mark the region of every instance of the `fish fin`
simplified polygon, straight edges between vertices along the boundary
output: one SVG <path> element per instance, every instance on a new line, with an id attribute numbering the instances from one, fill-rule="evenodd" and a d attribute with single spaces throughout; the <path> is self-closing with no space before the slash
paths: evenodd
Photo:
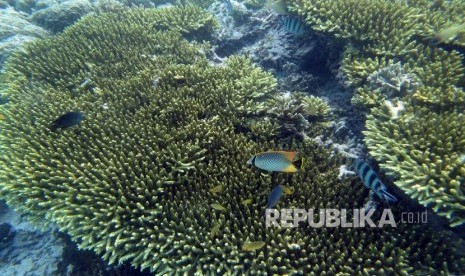
<path id="1" fill-rule="evenodd" d="M 282 155 L 288 160 L 292 162 L 293 161 L 295 157 L 297 152 L 293 151 L 278 151 L 278 153 Z"/>
<path id="2" fill-rule="evenodd" d="M 282 171 L 284 172 L 293 173 L 297 171 L 297 168 L 292 164 L 291 164 Z"/>
<path id="3" fill-rule="evenodd" d="M 301 158 L 301 159 L 294 161 L 293 164 L 296 168 L 301 169 L 303 166 L 304 162 L 304 158 Z"/>
<path id="4" fill-rule="evenodd" d="M 388 192 L 384 190 L 383 192 L 382 190 L 383 199 L 385 199 L 389 206 L 389 202 L 391 202 L 393 203 L 397 202 L 397 198 Z"/>

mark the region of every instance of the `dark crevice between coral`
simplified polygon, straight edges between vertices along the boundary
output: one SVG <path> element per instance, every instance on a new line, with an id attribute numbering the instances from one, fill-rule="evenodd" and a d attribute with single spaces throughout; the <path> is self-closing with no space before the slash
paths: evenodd
<path id="1" fill-rule="evenodd" d="M 302 71 L 308 72 L 316 77 L 320 78 L 326 82 L 334 80 L 334 76 L 339 66 L 341 59 L 343 51 L 343 44 L 337 42 L 320 35 L 314 35 L 312 40 L 315 44 L 314 46 L 314 50 L 307 55 L 303 60 L 301 67 Z"/>

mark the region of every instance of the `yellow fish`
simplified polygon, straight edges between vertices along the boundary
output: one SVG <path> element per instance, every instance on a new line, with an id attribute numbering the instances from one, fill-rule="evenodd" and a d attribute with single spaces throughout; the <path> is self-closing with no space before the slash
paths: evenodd
<path id="1" fill-rule="evenodd" d="M 456 39 L 460 32 L 465 33 L 465 23 L 461 24 L 455 24 L 448 27 L 439 31 L 431 40 L 430 43 L 432 45 L 437 45 L 441 43 L 447 43 L 452 41 Z"/>
<path id="2" fill-rule="evenodd" d="M 227 209 L 223 206 L 219 204 L 215 203 L 210 205 L 212 206 L 211 207 L 216 210 L 222 211 L 226 211 Z"/>
<path id="3" fill-rule="evenodd" d="M 241 200 L 241 204 L 245 206 L 246 206 L 252 203 L 254 201 L 251 199 L 246 199 L 242 201 Z"/>
<path id="4" fill-rule="evenodd" d="M 259 249 L 265 246 L 265 242 L 261 241 L 256 241 L 254 242 L 248 242 L 244 243 L 243 247 L 241 248 L 245 251 L 254 251 Z"/>
<path id="5" fill-rule="evenodd" d="M 218 185 L 210 189 L 209 188 L 209 192 L 214 194 L 219 192 L 222 191 L 223 185 L 221 184 L 219 185 Z"/>
<path id="6" fill-rule="evenodd" d="M 219 232 L 221 224 L 219 224 L 215 225 L 214 227 L 212 227 L 210 235 L 211 238 L 215 237 L 215 234 L 216 236 Z"/>
<path id="7" fill-rule="evenodd" d="M 282 185 L 282 190 L 284 194 L 288 195 L 292 195 L 293 193 L 293 189 L 292 191 L 289 187 L 283 186 Z"/>
<path id="8" fill-rule="evenodd" d="M 0 121 L 6 120 L 6 117 L 2 114 L 0 114 Z"/>
<path id="9" fill-rule="evenodd" d="M 264 7 L 272 10 L 277 13 L 282 15 L 286 15 L 289 14 L 287 7 L 284 1 L 280 0 L 266 0 L 264 6 Z"/>

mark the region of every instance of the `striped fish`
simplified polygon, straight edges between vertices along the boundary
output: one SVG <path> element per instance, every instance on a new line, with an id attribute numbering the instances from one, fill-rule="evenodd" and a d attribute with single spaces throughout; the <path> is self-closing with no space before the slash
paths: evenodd
<path id="1" fill-rule="evenodd" d="M 358 158 L 357 158 L 354 165 L 356 173 L 358 174 L 365 186 L 369 188 L 375 192 L 379 198 L 384 199 L 389 205 L 389 202 L 395 202 L 397 201 L 396 197 L 395 197 L 388 192 L 386 187 L 381 181 L 378 176 L 372 168 L 365 162 Z"/>
<path id="2" fill-rule="evenodd" d="M 233 11 L 233 6 L 231 0 L 223 0 L 224 3 L 226 7 L 228 14 L 231 15 Z"/>
<path id="3" fill-rule="evenodd" d="M 305 31 L 305 24 L 303 21 L 296 17 L 292 16 L 283 16 L 285 17 L 281 17 L 281 20 L 285 30 L 295 35 L 300 35 L 304 33 Z"/>
<path id="4" fill-rule="evenodd" d="M 302 164 L 302 159 L 297 161 L 293 161 L 296 155 L 296 152 L 286 151 L 270 151 L 268 152 L 258 153 L 248 160 L 247 163 L 248 165 L 252 165 L 256 167 L 267 171 L 274 172 L 285 172 L 292 173 L 297 171 L 297 167 L 300 167 Z"/>

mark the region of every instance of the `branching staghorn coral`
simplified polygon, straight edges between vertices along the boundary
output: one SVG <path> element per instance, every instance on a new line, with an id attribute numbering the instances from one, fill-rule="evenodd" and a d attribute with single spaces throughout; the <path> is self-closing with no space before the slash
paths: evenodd
<path id="1" fill-rule="evenodd" d="M 456 50 L 445 50 L 431 41 L 445 28 L 454 24 L 459 25 L 465 16 L 465 4 L 464 0 L 440 1 L 376 1 L 372 0 L 352 1 L 333 0 L 327 1 L 315 0 L 292 1 L 291 9 L 306 17 L 307 22 L 317 30 L 325 31 L 348 40 L 353 43 L 347 47 L 341 69 L 348 84 L 356 87 L 356 92 L 352 102 L 371 108 L 368 115 L 366 137 L 365 141 L 372 155 L 376 157 L 381 167 L 396 176 L 395 184 L 425 206 L 431 206 L 440 214 L 448 218 L 453 227 L 465 223 L 463 188 L 458 189 L 457 184 L 465 178 L 464 170 L 458 164 L 459 156 L 465 152 L 465 146 L 461 133 L 465 132 L 461 115 L 465 109 L 464 75 L 463 54 Z M 379 73 L 384 71 L 403 76 L 415 76 L 410 85 L 409 93 L 398 93 L 394 99 L 395 103 L 402 103 L 396 109 L 393 102 L 386 100 L 392 97 L 392 88 L 400 85 L 392 85 L 392 81 L 381 83 L 372 79 L 379 78 Z M 453 146 L 443 147 L 437 145 L 445 140 L 454 141 Z M 460 40 L 440 41 L 440 43 L 460 43 Z M 428 157 L 418 158 L 419 152 Z M 416 124 L 405 123 L 406 118 Z M 400 64 L 403 70 L 395 70 Z M 422 129 L 423 133 L 418 133 L 416 129 Z M 440 128 L 434 127 L 435 124 L 441 124 Z M 382 86 L 373 86 L 378 82 Z"/>
<path id="2" fill-rule="evenodd" d="M 271 120 L 276 122 L 277 125 L 281 126 L 281 135 L 286 136 L 292 136 L 296 135 L 299 137 L 303 135 L 308 131 L 314 135 L 318 135 L 318 133 L 328 125 L 324 123 L 330 113 L 330 107 L 323 99 L 299 92 L 295 92 L 275 96 L 275 97 L 269 100 L 267 113 L 269 114 Z"/>
<path id="3" fill-rule="evenodd" d="M 386 112 L 375 107 L 372 115 L 368 116 L 367 122 L 366 141 L 369 146 L 371 154 L 383 163 L 385 168 L 399 179 L 395 183 L 422 204 L 431 206 L 437 213 L 446 216 L 451 222 L 452 226 L 465 223 L 465 162 L 461 162 L 465 138 L 465 133 L 463 129 L 464 113 L 448 112 L 432 113 L 425 108 L 417 109 L 413 114 L 410 109 L 400 114 L 397 120 L 382 120 L 380 116 Z"/>
<path id="4" fill-rule="evenodd" d="M 165 12 L 154 15 L 153 22 L 154 29 L 162 29 L 175 30 L 183 34 L 194 34 L 198 36 L 197 39 L 204 38 L 203 36 L 207 34 L 211 34 L 213 30 L 219 26 L 218 23 L 211 14 L 205 14 L 204 10 L 200 7 L 195 5 L 187 5 L 182 9 L 166 9 Z"/>
<path id="5" fill-rule="evenodd" d="M 421 226 L 402 224 L 398 228 L 366 229 L 298 227 L 294 229 L 266 227 L 263 214 L 268 192 L 276 185 L 282 184 L 294 188 L 294 194 L 283 199 L 278 208 L 357 208 L 362 206 L 367 192 L 358 180 L 338 181 L 341 158 L 311 143 L 292 143 L 284 147 L 277 138 L 259 139 L 241 128 L 248 118 L 266 120 L 266 111 L 275 95 L 276 80 L 243 57 L 233 57 L 222 67 L 210 66 L 204 55 L 206 45 L 185 40 L 178 30 L 155 30 L 153 20 L 166 10 L 136 10 L 85 18 L 56 37 L 27 46 L 24 52 L 17 53 L 7 66 L 9 103 L 0 108 L 6 119 L 0 122 L 0 197 L 36 223 L 56 225 L 78 243 L 80 248 L 94 250 L 112 264 L 126 262 L 157 274 L 347 274 L 362 272 L 368 274 L 421 272 L 428 273 L 435 269 L 463 272 L 463 257 L 457 254 L 447 234 Z M 270 176 L 246 167 L 246 162 L 254 153 L 273 149 L 298 150 L 306 160 L 305 165 L 296 175 L 277 175 L 273 183 Z M 54 132 L 49 131 L 50 122 L 69 110 L 79 110 L 86 116 L 79 126 Z M 266 245 L 257 251 L 245 251 L 241 248 L 248 241 L 262 241 Z M 175 7 L 173 13 L 184 12 L 185 7 Z M 210 190 L 219 185 L 223 188 L 213 194 Z M 401 204 L 395 211 L 396 216 L 404 210 Z"/>
<path id="6" fill-rule="evenodd" d="M 403 1 L 347 0 L 334 0 L 330 1 L 310 0 L 295 0 L 290 2 L 291 10 L 296 12 L 305 18 L 306 22 L 312 26 L 315 30 L 332 33 L 337 37 L 349 39 L 363 43 L 363 50 L 374 54 L 393 55 L 408 53 L 411 47 L 409 39 L 415 32 L 418 28 L 416 23 L 418 15 L 415 9 L 409 8 L 407 4 Z"/>

